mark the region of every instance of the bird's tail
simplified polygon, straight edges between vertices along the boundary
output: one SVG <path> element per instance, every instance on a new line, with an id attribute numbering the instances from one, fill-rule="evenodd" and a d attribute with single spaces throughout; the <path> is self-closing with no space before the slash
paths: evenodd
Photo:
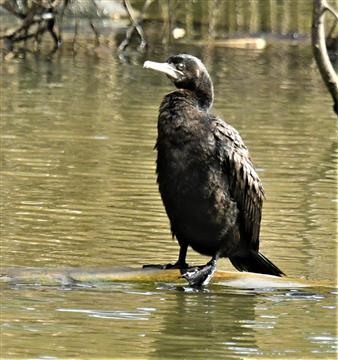
<path id="1" fill-rule="evenodd" d="M 252 251 L 245 256 L 234 256 L 229 258 L 231 262 L 236 269 L 240 271 L 245 271 L 257 273 L 273 275 L 277 276 L 281 276 L 285 275 L 281 270 L 262 254 L 256 251 Z"/>

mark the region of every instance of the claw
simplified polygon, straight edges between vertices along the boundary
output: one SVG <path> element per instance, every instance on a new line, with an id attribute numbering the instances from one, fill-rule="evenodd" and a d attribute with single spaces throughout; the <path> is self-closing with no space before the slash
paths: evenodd
<path id="1" fill-rule="evenodd" d="M 184 273 L 183 271 L 181 277 L 186 279 L 189 283 L 190 286 L 195 287 L 199 287 L 208 285 L 213 275 L 216 270 L 216 262 L 211 262 L 203 266 L 194 267 L 187 269 Z"/>

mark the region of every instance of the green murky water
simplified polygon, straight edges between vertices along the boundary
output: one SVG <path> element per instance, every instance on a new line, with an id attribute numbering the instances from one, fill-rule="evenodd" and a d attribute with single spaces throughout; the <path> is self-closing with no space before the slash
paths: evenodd
<path id="1" fill-rule="evenodd" d="M 167 220 L 158 194 L 154 172 L 157 109 L 162 96 L 171 89 L 168 79 L 140 67 L 145 58 L 164 59 L 168 54 L 185 50 L 176 48 L 169 51 L 133 57 L 129 63 L 112 56 L 57 56 L 49 60 L 31 57 L 2 65 L 1 120 L 2 201 L 1 258 L 2 266 L 25 266 L 42 267 L 85 266 L 96 267 L 134 265 L 175 261 L 178 249 L 170 234 Z M 211 285 L 207 290 L 198 292 L 170 284 L 140 284 L 122 283 L 99 289 L 65 289 L 52 287 L 2 286 L 1 358 L 151 358 L 214 359 L 273 358 L 334 358 L 337 350 L 336 316 L 337 293 L 334 289 L 247 290 Z M 277 44 L 262 52 L 222 49 L 190 50 L 203 58 L 215 82 L 215 111 L 238 129 L 249 147 L 266 191 L 261 234 L 262 251 L 290 276 L 335 282 L 336 272 L 336 203 L 336 180 L 337 152 L 335 118 L 331 110 L 331 104 L 317 72 L 309 50 L 296 47 L 281 47 Z M 189 251 L 189 263 L 204 263 L 207 259 Z M 227 260 L 221 260 L 218 268 L 233 269 Z"/>

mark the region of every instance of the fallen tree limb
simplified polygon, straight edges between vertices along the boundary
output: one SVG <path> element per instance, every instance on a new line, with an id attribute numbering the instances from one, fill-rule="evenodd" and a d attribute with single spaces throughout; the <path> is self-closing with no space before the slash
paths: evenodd
<path id="1" fill-rule="evenodd" d="M 139 282 L 147 283 L 166 282 L 187 285 L 187 282 L 181 278 L 179 270 L 174 269 L 164 270 L 148 268 L 144 269 L 140 268 L 110 268 L 106 269 L 84 268 L 65 268 L 61 269 L 35 268 L 8 268 L 2 270 L 0 281 L 6 283 L 15 285 L 52 286 L 97 287 L 118 282 L 130 282 L 134 283 Z M 313 282 L 302 279 L 296 279 L 244 272 L 230 271 L 216 271 L 211 283 L 232 287 L 257 289 L 258 288 L 286 288 L 290 289 L 294 288 L 315 287 L 334 287 L 334 285 L 324 282 Z"/>

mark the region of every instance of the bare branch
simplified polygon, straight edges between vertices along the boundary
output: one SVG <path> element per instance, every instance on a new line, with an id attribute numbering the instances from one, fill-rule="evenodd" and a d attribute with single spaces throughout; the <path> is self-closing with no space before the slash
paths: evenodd
<path id="1" fill-rule="evenodd" d="M 326 1 L 327 0 L 313 0 L 313 12 L 312 35 L 312 46 L 314 54 L 315 59 L 323 80 L 333 99 L 334 105 L 334 110 L 338 117 L 338 78 L 329 58 L 326 45 L 325 38 L 325 29 L 324 24 L 325 12 L 328 11 L 335 13 L 333 10 L 331 11 Z"/>
<path id="2" fill-rule="evenodd" d="M 330 12 L 338 21 L 338 13 L 325 1 L 327 0 L 324 0 L 323 3 L 324 8 L 323 11 L 327 11 Z"/>
<path id="3" fill-rule="evenodd" d="M 55 25 L 55 19 L 57 12 L 56 6 L 63 0 L 56 0 L 53 2 L 33 1 L 26 7 L 19 9 L 15 4 L 17 3 L 6 0 L 7 1 L 1 1 L 0 5 L 15 16 L 19 17 L 22 21 L 20 26 L 9 34 L 1 35 L 0 39 L 4 39 L 8 51 L 13 51 L 15 43 L 33 38 L 37 47 L 41 42 L 44 33 L 49 32 L 54 42 L 54 49 L 58 48 L 60 44 L 60 40 L 54 29 Z"/>
<path id="4" fill-rule="evenodd" d="M 129 0 L 124 0 L 124 5 L 127 12 L 130 18 L 131 22 L 131 26 L 127 29 L 125 38 L 121 43 L 119 46 L 118 50 L 120 51 L 124 51 L 128 45 L 135 30 L 137 31 L 140 37 L 141 41 L 140 46 L 139 44 L 139 49 L 142 49 L 146 47 L 147 43 L 145 39 L 143 30 L 140 24 L 143 20 L 144 15 L 147 9 L 153 1 L 154 0 L 146 0 L 143 6 L 139 19 L 136 19 L 133 13 L 133 10 L 129 2 Z"/>

